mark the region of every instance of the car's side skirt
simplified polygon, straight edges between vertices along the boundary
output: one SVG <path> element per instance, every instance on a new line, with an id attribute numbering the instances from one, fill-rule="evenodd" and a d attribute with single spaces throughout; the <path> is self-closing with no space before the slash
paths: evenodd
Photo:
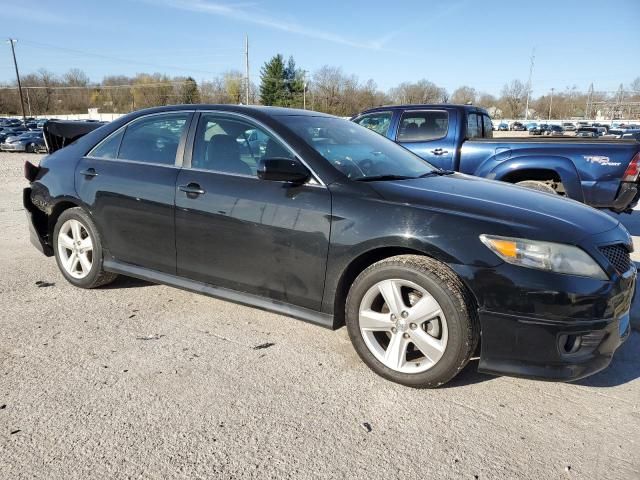
<path id="1" fill-rule="evenodd" d="M 251 294 L 223 288 L 177 276 L 109 259 L 104 259 L 103 268 L 108 271 L 186 290 L 207 295 L 216 298 L 292 317 L 328 328 L 334 329 L 334 319 L 332 315 L 316 311 L 271 299 Z"/>

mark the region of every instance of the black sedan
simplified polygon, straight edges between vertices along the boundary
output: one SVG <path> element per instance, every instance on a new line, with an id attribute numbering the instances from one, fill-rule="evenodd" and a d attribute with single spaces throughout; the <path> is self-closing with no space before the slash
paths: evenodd
<path id="1" fill-rule="evenodd" d="M 479 347 L 479 369 L 484 372 L 559 380 L 574 380 L 604 369 L 629 332 L 629 310 L 637 273 L 628 253 L 633 249 L 629 234 L 616 220 L 589 207 L 533 190 L 438 169 L 382 136 L 357 124 L 319 113 L 291 109 L 209 105 L 187 105 L 138 111 L 101 127 L 45 158 L 40 166 L 24 165 L 30 184 L 23 192 L 34 245 L 47 255 L 54 255 L 64 278 L 77 287 L 94 288 L 112 282 L 118 274 L 137 277 L 292 316 L 335 329 L 346 324 L 354 348 L 365 363 L 384 378 L 413 387 L 438 387 L 456 376 Z M 267 143 L 258 149 L 248 140 L 257 130 Z"/>

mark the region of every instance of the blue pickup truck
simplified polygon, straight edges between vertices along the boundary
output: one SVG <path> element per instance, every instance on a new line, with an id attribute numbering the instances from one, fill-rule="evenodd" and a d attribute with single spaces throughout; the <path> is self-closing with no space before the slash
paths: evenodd
<path id="1" fill-rule="evenodd" d="M 640 172 L 640 143 L 635 140 L 622 140 L 602 138 L 493 138 L 491 119 L 485 110 L 474 106 L 438 104 L 434 105 L 413 105 L 381 107 L 365 111 L 351 119 L 355 122 L 372 129 L 398 143 L 440 168 L 507 182 L 568 197 L 597 208 L 611 209 L 616 212 L 629 212 L 636 204 L 640 195 L 637 176 Z"/>

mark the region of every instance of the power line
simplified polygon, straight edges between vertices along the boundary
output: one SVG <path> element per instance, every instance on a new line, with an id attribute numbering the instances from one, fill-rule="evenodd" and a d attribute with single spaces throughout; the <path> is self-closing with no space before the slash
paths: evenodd
<path id="1" fill-rule="evenodd" d="M 27 45 L 44 48 L 49 48 L 74 53 L 80 55 L 95 57 L 120 62 L 139 65 L 151 66 L 155 68 L 178 70 L 184 71 L 185 68 L 171 65 L 164 65 L 141 61 L 137 60 L 133 60 L 96 53 L 62 47 L 28 40 L 24 40 L 23 43 Z M 217 74 L 214 72 L 203 70 L 189 69 L 190 71 L 209 74 Z"/>

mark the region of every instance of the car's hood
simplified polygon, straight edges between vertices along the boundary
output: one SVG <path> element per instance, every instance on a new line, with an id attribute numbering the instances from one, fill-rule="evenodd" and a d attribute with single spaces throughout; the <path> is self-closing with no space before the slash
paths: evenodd
<path id="1" fill-rule="evenodd" d="M 608 215 L 578 202 L 561 197 L 501 182 L 456 173 L 456 174 L 398 181 L 370 182 L 371 186 L 386 200 L 432 209 L 450 211 L 458 214 L 489 219 L 510 226 L 518 234 L 533 239 L 575 243 L 588 236 L 604 232 L 615 228 L 619 222 Z"/>

